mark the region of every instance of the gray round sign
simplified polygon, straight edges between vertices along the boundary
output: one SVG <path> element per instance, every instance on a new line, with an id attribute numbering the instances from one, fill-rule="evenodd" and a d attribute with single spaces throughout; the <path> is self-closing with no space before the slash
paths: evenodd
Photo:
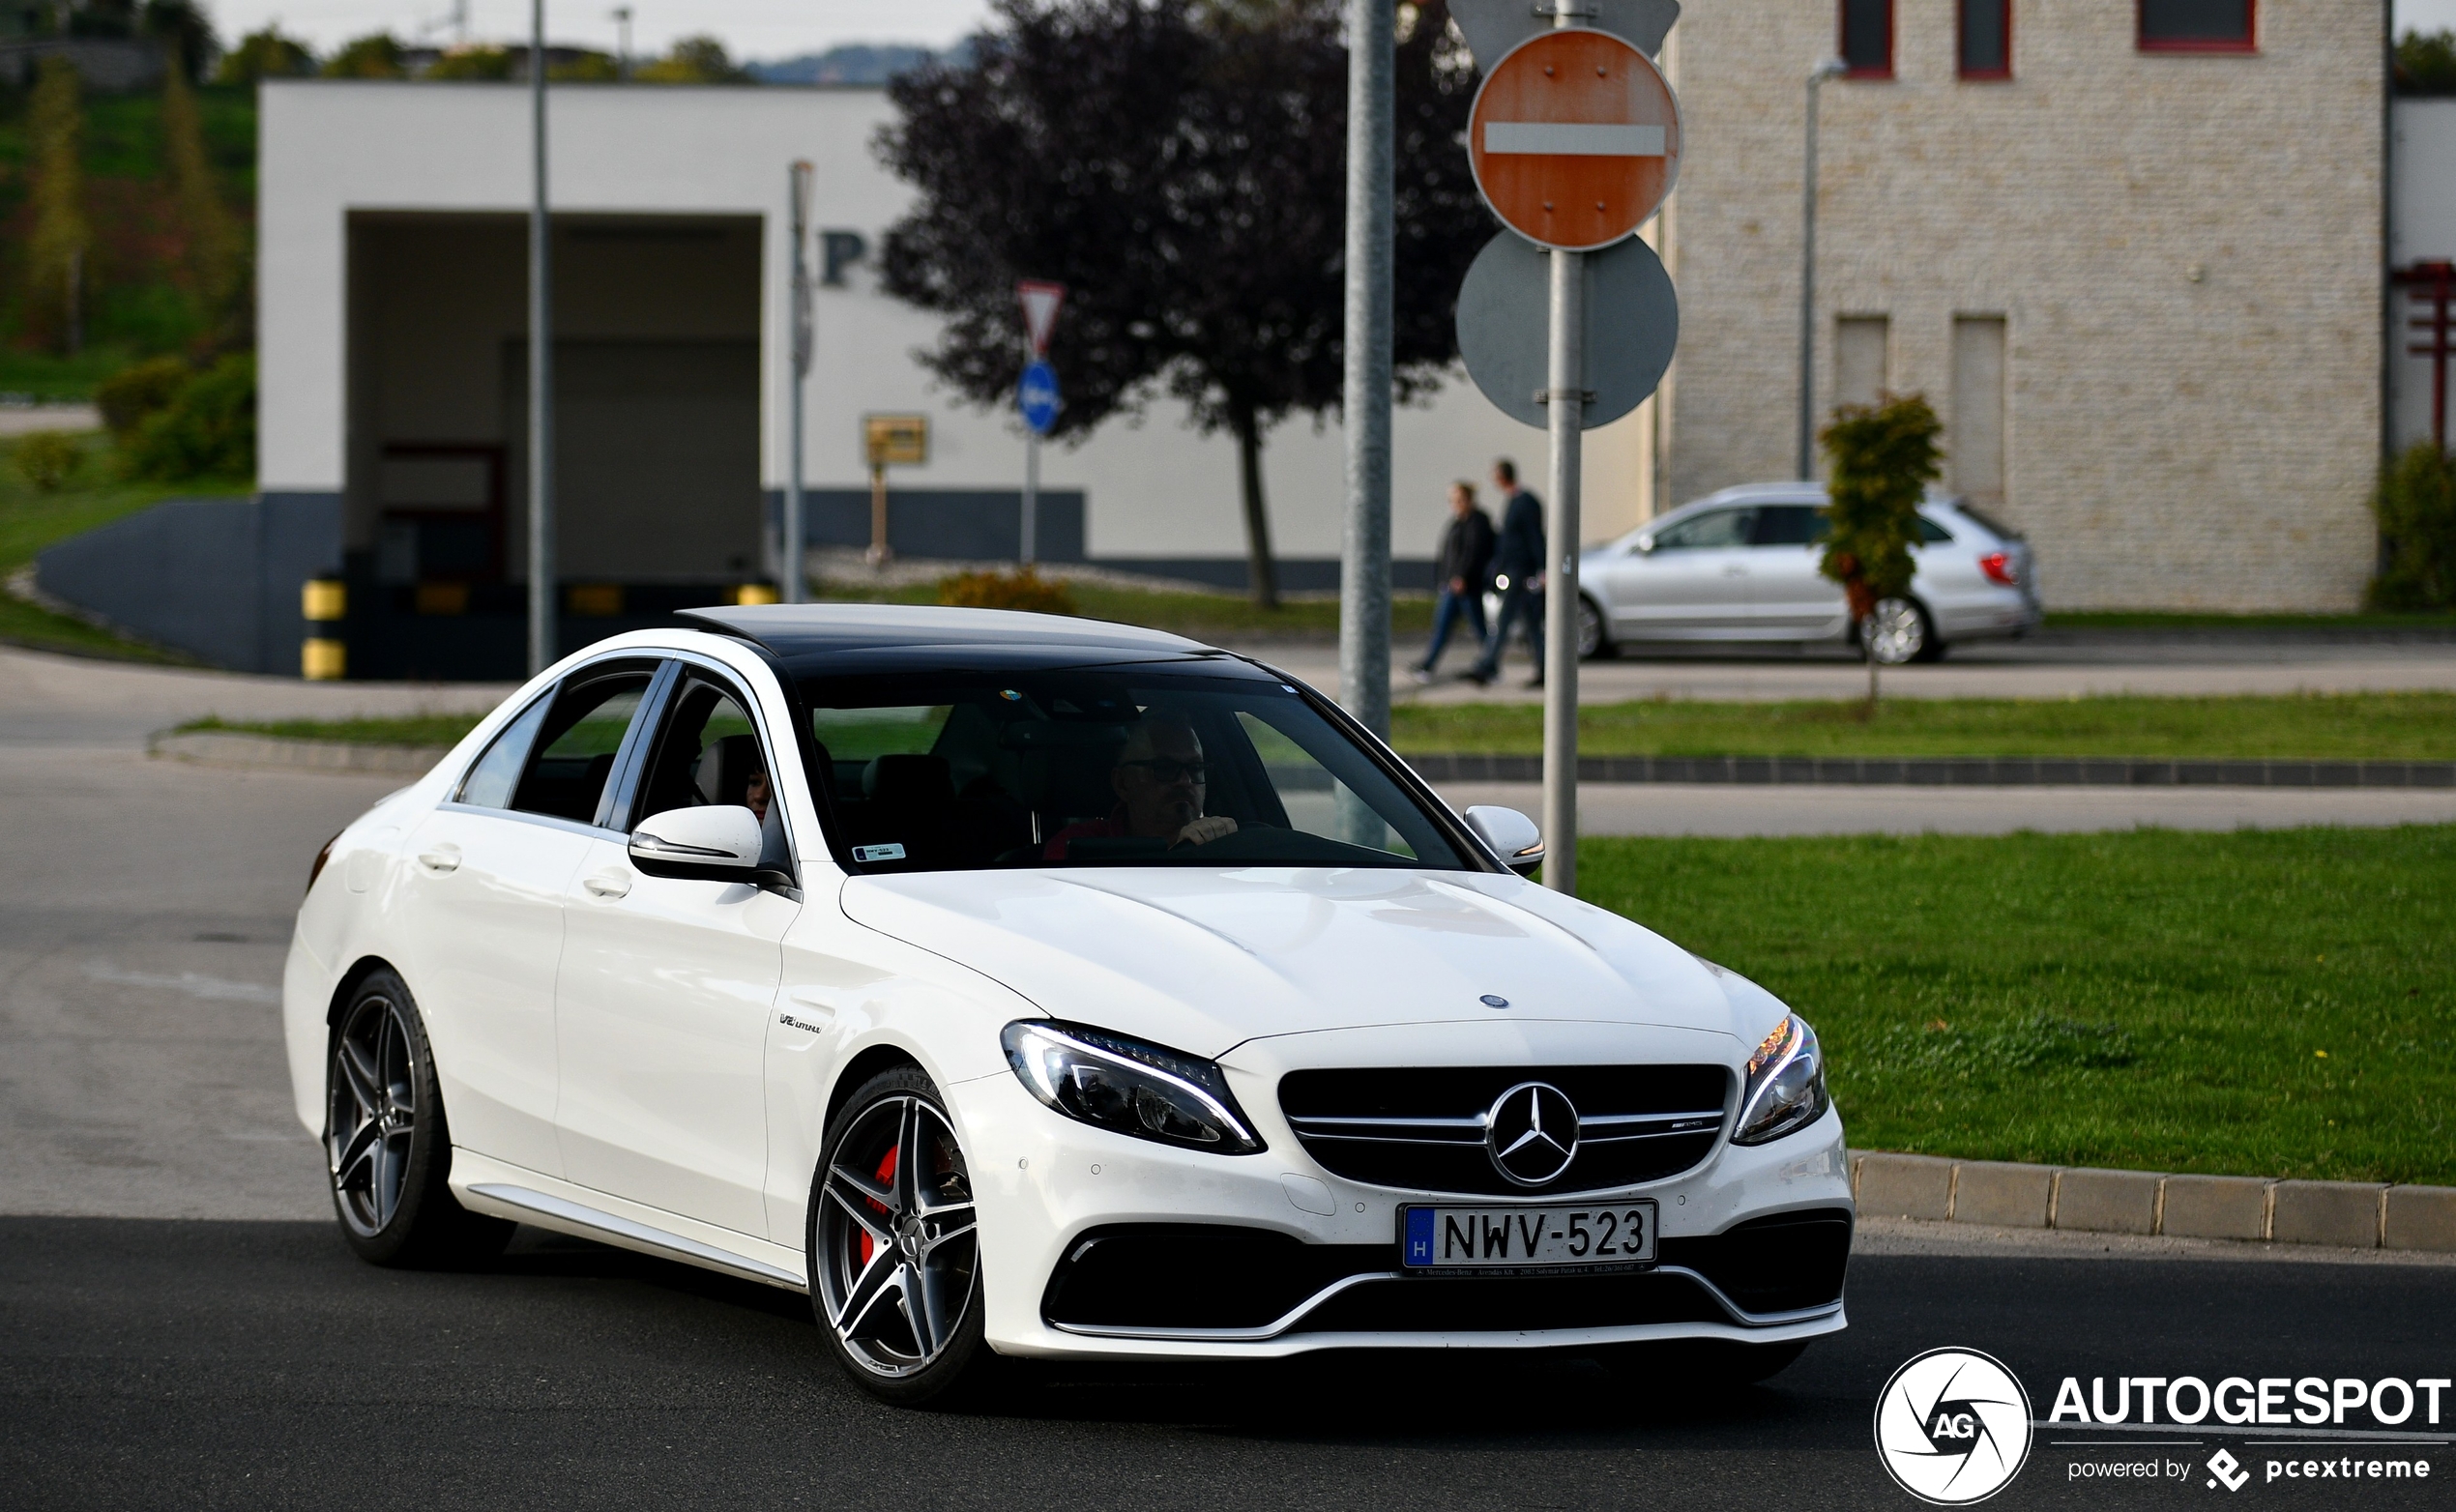
<path id="1" fill-rule="evenodd" d="M 1455 314 L 1458 345 L 1469 373 L 1484 396 L 1515 420 L 1539 429 L 1548 425 L 1547 406 L 1535 396 L 1547 386 L 1550 252 L 1505 229 L 1479 253 L 1463 281 Z M 1633 236 L 1584 257 L 1586 388 L 1594 397 L 1586 405 L 1583 429 L 1598 427 L 1625 416 L 1653 392 L 1670 364 L 1678 339 L 1679 310 L 1673 283 L 1653 248 Z"/>

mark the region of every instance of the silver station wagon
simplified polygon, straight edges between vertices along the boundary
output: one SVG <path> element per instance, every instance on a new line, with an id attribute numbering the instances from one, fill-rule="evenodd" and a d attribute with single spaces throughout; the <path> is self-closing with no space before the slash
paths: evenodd
<path id="1" fill-rule="evenodd" d="M 1850 623 L 1842 589 L 1819 572 L 1827 499 L 1823 484 L 1794 482 L 1735 486 L 1684 506 L 1608 544 L 1588 548 L 1581 557 L 1580 653 L 1592 658 L 1652 642 L 1725 642 L 1856 643 L 1860 630 Z M 1908 596 L 1880 601 L 1868 632 L 1876 659 L 1888 664 L 1940 659 L 1951 645 L 1977 638 L 2022 636 L 2041 623 L 2033 553 L 2021 538 L 1956 496 L 1932 491 L 1921 505 L 1921 540 L 1912 548 L 1916 569 Z"/>

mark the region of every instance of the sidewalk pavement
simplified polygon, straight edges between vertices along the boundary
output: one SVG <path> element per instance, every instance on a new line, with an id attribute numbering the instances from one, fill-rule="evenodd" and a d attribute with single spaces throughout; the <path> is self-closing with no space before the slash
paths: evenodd
<path id="1" fill-rule="evenodd" d="M 1899 787 L 1735 784 L 1584 784 L 1579 789 L 1579 830 L 1587 836 L 1742 836 L 1890 833 L 2008 834 L 2017 831 L 2076 832 L 2155 828 L 2206 830 L 2456 823 L 2456 791 L 2410 789 L 2020 787 Z M 1489 803 L 1535 815 L 1542 808 L 1540 784 L 1444 782 L 1435 786 L 1453 807 Z"/>

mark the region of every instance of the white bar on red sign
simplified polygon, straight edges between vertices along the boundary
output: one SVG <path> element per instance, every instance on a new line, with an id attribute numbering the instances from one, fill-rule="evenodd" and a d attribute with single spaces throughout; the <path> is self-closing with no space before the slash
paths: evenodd
<path id="1" fill-rule="evenodd" d="M 1485 127 L 1484 151 L 1489 154 L 1609 157 L 1660 157 L 1666 153 L 1666 131 L 1658 125 L 1530 122 L 1487 122 Z"/>

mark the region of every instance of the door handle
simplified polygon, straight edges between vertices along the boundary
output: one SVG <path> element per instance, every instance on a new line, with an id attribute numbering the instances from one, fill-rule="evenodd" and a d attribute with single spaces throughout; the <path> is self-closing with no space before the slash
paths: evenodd
<path id="1" fill-rule="evenodd" d="M 1723 575 L 1730 576 L 1743 576 L 1747 574 L 1747 569 L 1744 565 L 1734 564 L 1723 567 Z"/>
<path id="2" fill-rule="evenodd" d="M 418 858 L 421 865 L 432 872 L 443 874 L 456 870 L 462 859 L 457 846 L 447 843 L 421 853 Z"/>
<path id="3" fill-rule="evenodd" d="M 584 878 L 583 887 L 592 893 L 602 898 L 620 898 L 627 895 L 632 886 L 629 874 L 610 871 Z"/>

